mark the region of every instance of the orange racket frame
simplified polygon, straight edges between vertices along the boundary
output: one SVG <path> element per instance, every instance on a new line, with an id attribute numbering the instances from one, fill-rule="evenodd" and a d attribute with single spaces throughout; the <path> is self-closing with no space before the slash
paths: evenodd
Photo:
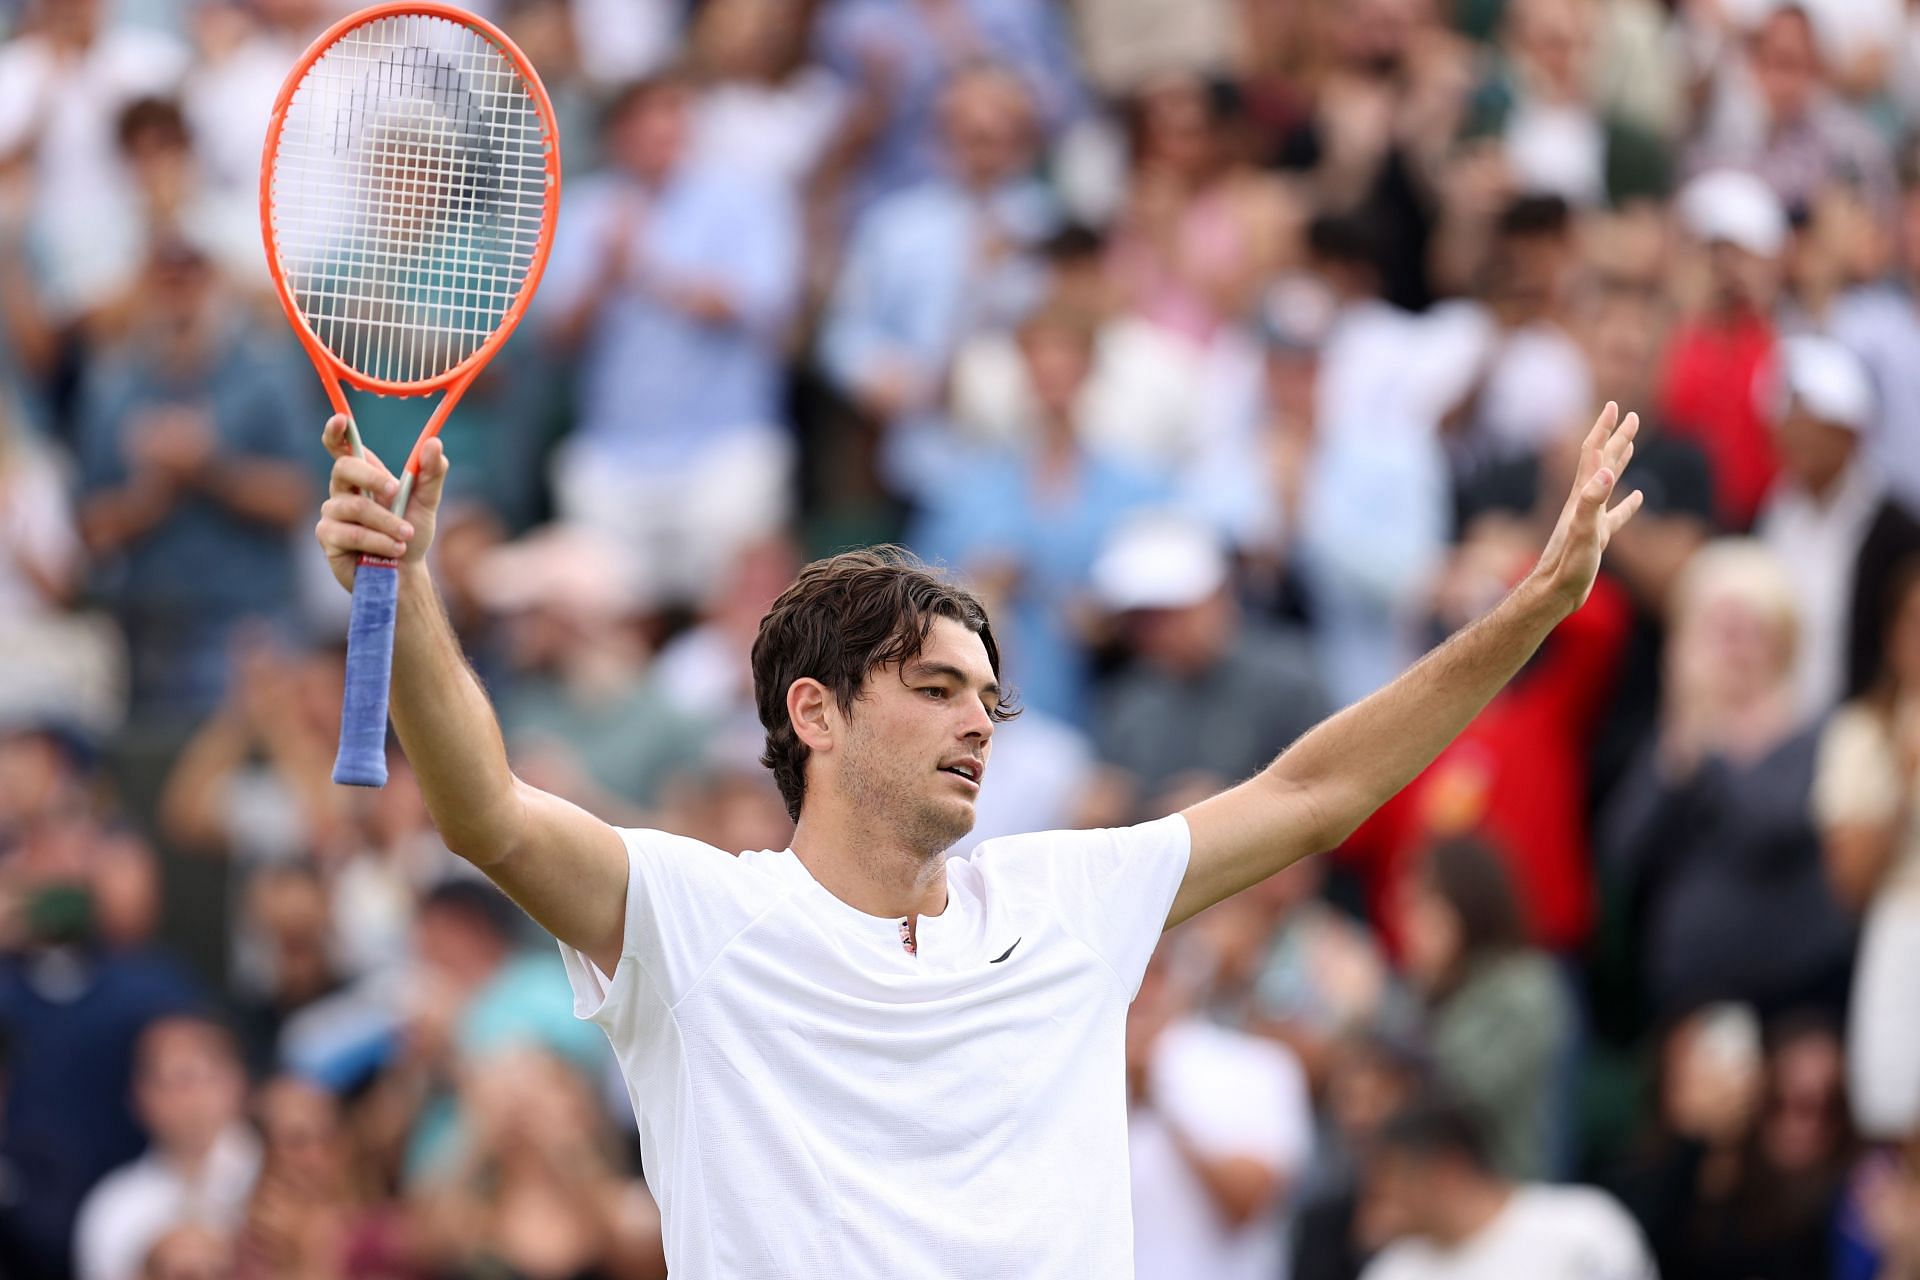
<path id="1" fill-rule="evenodd" d="M 467 11 L 435 0 L 391 0 L 362 9 L 339 20 L 307 49 L 288 76 L 275 100 L 263 150 L 259 197 L 260 218 L 270 272 L 280 304 L 322 380 L 335 412 L 353 420 L 341 383 L 380 395 L 417 396 L 444 389 L 446 393 L 408 455 L 396 510 L 402 510 L 418 471 L 421 448 L 436 434 L 482 368 L 516 328 L 545 270 L 556 224 L 561 176 L 557 126 L 551 102 L 542 82 L 524 54 L 496 25 Z M 548 197 L 543 212 L 543 222 L 526 278 L 492 336 L 457 366 L 425 380 L 398 382 L 359 373 L 333 354 L 317 336 L 301 311 L 285 278 L 272 227 L 273 164 L 292 97 L 314 63 L 351 30 L 381 18 L 409 15 L 436 17 L 464 25 L 483 34 L 507 56 L 527 84 L 551 143 L 544 151 Z"/>

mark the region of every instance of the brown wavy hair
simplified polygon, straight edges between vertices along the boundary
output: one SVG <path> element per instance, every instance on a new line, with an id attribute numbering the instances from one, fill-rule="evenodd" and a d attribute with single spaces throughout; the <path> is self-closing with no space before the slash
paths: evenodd
<path id="1" fill-rule="evenodd" d="M 805 793 L 805 762 L 810 749 L 798 738 L 786 708 L 787 692 L 796 679 L 813 678 L 829 688 L 842 712 L 850 716 L 870 671 L 909 662 L 920 654 L 936 618 L 951 618 L 980 636 L 996 680 L 1000 674 L 1000 656 L 985 609 L 977 597 L 899 546 L 880 545 L 829 557 L 807 565 L 763 618 L 750 656 L 756 704 L 767 739 L 761 762 L 772 771 L 790 816 L 797 821 Z M 998 723 L 1019 714 L 1009 691 L 989 714 Z"/>

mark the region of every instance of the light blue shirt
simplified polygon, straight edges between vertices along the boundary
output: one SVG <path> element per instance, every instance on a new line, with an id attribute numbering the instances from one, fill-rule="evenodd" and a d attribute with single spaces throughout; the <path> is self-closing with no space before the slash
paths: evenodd
<path id="1" fill-rule="evenodd" d="M 920 555 L 965 574 L 990 566 L 1013 564 L 1020 573 L 1008 603 L 1010 615 L 995 619 L 995 634 L 1003 654 L 1003 672 L 1023 703 L 1081 728 L 1087 724 L 1085 652 L 1069 617 L 1072 603 L 1086 591 L 1092 565 L 1104 544 L 1129 514 L 1168 497 L 1168 486 L 1161 478 L 1116 459 L 1083 450 L 1070 483 L 1043 491 L 1029 458 L 1010 451 L 980 457 L 950 473 L 948 481 L 932 499 L 937 503 L 911 532 L 910 543 Z"/>
<path id="2" fill-rule="evenodd" d="M 964 335 L 983 325 L 1013 323 L 1037 300 L 1045 284 L 1042 269 L 1028 254 L 1014 253 L 985 269 L 980 261 L 985 241 L 995 233 L 1022 247 L 1034 244 L 1057 227 L 1057 211 L 1048 193 L 1035 182 L 1013 183 L 983 200 L 953 182 L 930 182 L 884 200 L 857 227 L 825 321 L 821 352 L 828 372 L 843 388 L 853 389 L 887 360 L 905 361 L 931 380 L 939 376 Z"/>
<path id="3" fill-rule="evenodd" d="M 802 252 L 799 222 L 787 192 L 740 175 L 688 167 L 651 193 L 626 175 L 597 174 L 568 191 L 538 305 L 549 320 L 571 309 L 595 286 L 614 220 L 635 207 L 630 250 L 634 280 L 611 295 L 590 330 L 579 362 L 577 439 L 596 452 L 634 466 L 684 466 L 717 440 L 781 421 L 783 332 L 799 286 Z M 660 281 L 714 283 L 728 291 L 738 314 L 726 323 L 706 323 L 672 306 L 646 286 Z"/>
<path id="4" fill-rule="evenodd" d="M 822 13 L 815 41 L 815 58 L 851 85 L 873 81 L 876 63 L 885 67 L 883 83 L 890 95 L 885 121 L 853 183 L 852 204 L 856 215 L 889 194 L 939 176 L 941 159 L 938 110 L 940 93 L 953 71 L 982 59 L 1007 66 L 1020 77 L 1034 101 L 1041 126 L 1051 134 L 1075 117 L 1084 105 L 1074 48 L 1059 6 L 1044 0 L 962 0 L 955 6 L 978 39 L 977 48 L 958 45 L 930 23 L 919 0 L 836 0 Z"/>

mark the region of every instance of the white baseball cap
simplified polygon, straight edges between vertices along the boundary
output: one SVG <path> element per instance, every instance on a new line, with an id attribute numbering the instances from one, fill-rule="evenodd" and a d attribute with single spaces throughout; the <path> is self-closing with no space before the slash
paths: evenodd
<path id="1" fill-rule="evenodd" d="M 1092 567 L 1091 582 L 1098 601 L 1110 611 L 1184 608 L 1200 603 L 1218 591 L 1228 578 L 1228 559 L 1219 539 L 1202 524 L 1176 513 L 1158 512 L 1131 519 L 1109 540 Z"/>
<path id="2" fill-rule="evenodd" d="M 1781 339 L 1775 357 L 1778 412 L 1784 414 L 1790 402 L 1797 402 L 1807 414 L 1822 422 L 1863 433 L 1871 424 L 1877 400 L 1868 368 L 1852 350 L 1831 338 L 1815 335 L 1799 335 Z"/>
<path id="3" fill-rule="evenodd" d="M 1708 242 L 1728 242 L 1764 258 L 1777 258 L 1786 245 L 1789 232 L 1788 217 L 1780 199 L 1766 183 L 1756 176 L 1739 170 L 1715 170 L 1696 177 L 1680 191 L 1676 204 L 1681 226 L 1694 238 Z"/>

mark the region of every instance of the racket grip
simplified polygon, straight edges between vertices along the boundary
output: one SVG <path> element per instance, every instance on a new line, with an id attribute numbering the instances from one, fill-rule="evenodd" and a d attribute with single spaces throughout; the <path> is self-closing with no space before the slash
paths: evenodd
<path id="1" fill-rule="evenodd" d="M 332 776 L 337 784 L 382 788 L 387 779 L 385 746 L 398 587 L 398 569 L 392 562 L 363 557 L 356 569 L 349 627 L 339 748 Z"/>

